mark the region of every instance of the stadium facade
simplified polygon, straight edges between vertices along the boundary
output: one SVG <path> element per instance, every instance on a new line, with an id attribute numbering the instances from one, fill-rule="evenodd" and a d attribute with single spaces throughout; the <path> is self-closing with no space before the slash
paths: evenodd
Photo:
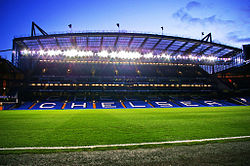
<path id="1" fill-rule="evenodd" d="M 19 102 L 22 102 L 21 108 L 31 108 L 35 109 L 42 108 L 46 109 L 51 108 L 104 108 L 108 107 L 113 108 L 133 108 L 162 107 L 177 106 L 218 106 L 239 104 L 239 98 L 234 98 L 234 101 L 226 99 L 222 101 L 218 96 L 218 94 L 234 92 L 236 82 L 232 79 L 224 79 L 224 76 L 228 74 L 223 72 L 243 66 L 249 66 L 248 64 L 244 64 L 245 60 L 241 49 L 212 42 L 210 34 L 200 40 L 170 36 L 151 34 L 116 32 L 93 32 L 77 33 L 55 34 L 50 35 L 43 31 L 40 32 L 44 35 L 27 37 L 15 38 L 13 41 L 13 52 L 12 61 L 14 65 L 24 73 L 24 79 L 21 87 L 14 87 L 18 92 Z M 249 92 L 249 86 L 242 90 L 238 89 L 243 96 Z M 243 79 L 249 79 L 249 75 L 243 72 Z M 217 96 L 216 100 L 210 100 L 212 96 Z M 192 103 L 187 103 L 187 95 Z M 22 103 L 28 101 L 25 105 Z M 244 104 L 249 103 L 246 100 Z M 214 102 L 219 104 L 210 104 Z"/>

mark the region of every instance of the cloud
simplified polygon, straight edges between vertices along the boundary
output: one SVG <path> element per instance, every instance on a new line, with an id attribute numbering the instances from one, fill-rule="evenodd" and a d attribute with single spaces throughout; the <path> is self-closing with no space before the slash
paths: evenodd
<path id="1" fill-rule="evenodd" d="M 250 43 L 250 37 L 246 38 L 237 38 L 236 42 Z"/>
<path id="2" fill-rule="evenodd" d="M 241 43 L 250 43 L 250 37 L 242 37 L 239 32 L 231 32 L 227 33 L 227 38 L 230 40 L 234 42 Z"/>
<path id="3" fill-rule="evenodd" d="M 241 10 L 244 12 L 248 15 L 249 18 L 250 16 L 250 5 L 246 6 Z"/>
<path id="4" fill-rule="evenodd" d="M 201 6 L 202 5 L 198 2 L 196 1 L 192 1 L 190 2 L 186 5 L 186 9 L 189 10 L 191 10 L 195 8 L 200 8 Z"/>
<path id="5" fill-rule="evenodd" d="M 245 7 L 241 9 L 242 14 L 241 17 L 242 21 L 246 24 L 249 24 L 250 22 L 250 5 L 246 6 Z"/>
<path id="6" fill-rule="evenodd" d="M 177 19 L 178 19 L 183 22 L 186 22 L 192 24 L 199 24 L 203 25 L 212 24 L 231 24 L 235 22 L 231 20 L 224 20 L 219 18 L 215 15 L 214 15 L 207 17 L 202 18 L 198 17 L 194 17 L 187 11 L 189 11 L 194 8 L 202 8 L 200 3 L 199 3 L 195 1 L 190 1 L 186 6 L 181 8 L 174 13 L 173 14 L 172 16 Z"/>

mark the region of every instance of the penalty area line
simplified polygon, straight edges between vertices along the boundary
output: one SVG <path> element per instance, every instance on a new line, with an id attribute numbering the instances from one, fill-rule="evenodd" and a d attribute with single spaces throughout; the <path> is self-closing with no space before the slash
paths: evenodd
<path id="1" fill-rule="evenodd" d="M 135 146 L 152 145 L 171 144 L 185 143 L 202 142 L 211 141 L 226 140 L 239 139 L 246 138 L 250 138 L 250 136 L 238 136 L 236 137 L 232 137 L 214 138 L 203 139 L 187 140 L 168 141 L 158 142 L 150 142 L 138 143 L 120 144 L 115 144 L 101 145 L 97 145 L 79 146 L 73 146 L 49 147 L 23 147 L 5 148 L 0 148 L 0 151 L 4 151 L 23 150 L 57 150 L 76 149 L 86 149 L 99 148 L 114 147 L 118 147 Z"/>

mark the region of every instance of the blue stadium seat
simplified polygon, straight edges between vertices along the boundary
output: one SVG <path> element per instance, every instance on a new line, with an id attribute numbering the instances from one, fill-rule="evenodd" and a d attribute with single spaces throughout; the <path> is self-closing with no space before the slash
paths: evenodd
<path id="1" fill-rule="evenodd" d="M 210 106 L 208 107 L 215 106 L 215 107 L 222 106 L 239 106 L 237 104 L 233 103 L 223 100 L 198 100 L 200 103 L 206 106 Z"/>
<path id="2" fill-rule="evenodd" d="M 107 109 L 111 109 L 114 108 L 112 109 L 119 108 L 124 108 L 120 102 L 112 101 L 100 101 L 96 102 L 96 108 L 99 109 L 103 109 L 103 108 Z"/>
<path id="3" fill-rule="evenodd" d="M 218 102 L 220 102 L 224 104 L 224 106 L 240 106 L 238 104 L 232 103 L 225 100 L 218 100 Z"/>
<path id="4" fill-rule="evenodd" d="M 35 106 L 30 109 L 35 110 L 41 110 L 56 109 L 61 109 L 64 103 L 62 102 L 55 102 L 47 101 L 45 102 L 38 102 Z"/>
<path id="5" fill-rule="evenodd" d="M 26 102 L 17 108 L 15 109 L 20 110 L 25 110 L 29 108 L 29 107 L 33 105 L 34 102 Z"/>
<path id="6" fill-rule="evenodd" d="M 250 97 L 238 97 L 236 98 L 232 98 L 237 101 L 238 101 L 244 105 L 250 105 Z"/>
<path id="7" fill-rule="evenodd" d="M 3 104 L 3 110 L 9 110 L 13 107 L 14 107 L 15 104 Z"/>
<path id="8" fill-rule="evenodd" d="M 80 102 L 78 101 L 74 101 L 76 102 L 70 102 L 66 103 L 66 105 L 64 109 L 93 109 L 93 105 L 92 102 L 88 102 L 84 101 Z"/>
<path id="9" fill-rule="evenodd" d="M 213 107 L 224 106 L 224 103 L 214 100 L 208 100 L 210 99 L 206 100 L 199 100 L 197 101 L 204 105 L 208 107 Z"/>
<path id="10" fill-rule="evenodd" d="M 203 107 L 206 105 L 204 105 L 192 100 L 175 100 L 175 103 L 181 106 L 182 107 Z"/>
<path id="11" fill-rule="evenodd" d="M 125 101 L 124 104 L 126 107 L 127 108 L 152 108 L 152 106 L 148 103 L 144 101 Z"/>
<path id="12" fill-rule="evenodd" d="M 181 107 L 176 104 L 172 102 L 168 101 L 150 101 L 151 104 L 156 108 L 168 108 Z"/>

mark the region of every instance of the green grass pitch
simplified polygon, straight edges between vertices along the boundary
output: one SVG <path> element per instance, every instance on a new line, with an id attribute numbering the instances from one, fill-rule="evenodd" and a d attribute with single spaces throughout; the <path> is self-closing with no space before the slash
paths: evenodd
<path id="1" fill-rule="evenodd" d="M 0 147 L 24 147 L 59 146 L 73 146 L 92 145 L 115 144 L 131 143 L 184 140 L 222 137 L 243 136 L 250 136 L 250 106 L 233 107 L 209 107 L 187 108 L 165 108 L 158 109 L 154 108 L 146 109 L 99 109 L 77 110 L 18 110 L 0 111 Z"/>

